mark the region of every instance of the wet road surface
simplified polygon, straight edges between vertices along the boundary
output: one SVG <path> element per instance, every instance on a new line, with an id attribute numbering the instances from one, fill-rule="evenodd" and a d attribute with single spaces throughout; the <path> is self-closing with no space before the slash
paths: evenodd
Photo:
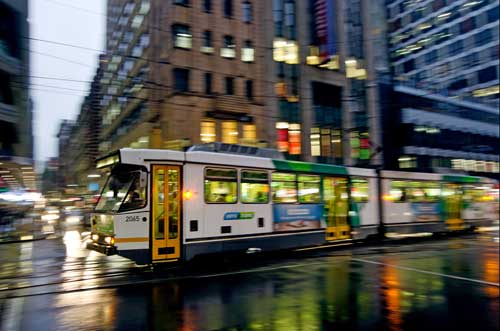
<path id="1" fill-rule="evenodd" d="M 0 330 L 291 330 L 499 330 L 499 255 L 498 232 L 408 243 L 336 248 L 332 250 L 309 251 L 298 254 L 287 253 L 261 260 L 258 256 L 229 263 L 214 263 L 181 269 L 139 270 L 129 261 L 116 256 L 108 257 L 83 249 L 81 232 L 69 230 L 63 238 L 5 245 L 0 245 Z"/>

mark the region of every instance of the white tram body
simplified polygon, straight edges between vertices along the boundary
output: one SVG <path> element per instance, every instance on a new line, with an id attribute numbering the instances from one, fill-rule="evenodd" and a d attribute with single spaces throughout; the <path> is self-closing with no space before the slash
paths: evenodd
<path id="1" fill-rule="evenodd" d="M 459 229 L 473 225 L 488 225 L 497 218 L 494 207 L 497 203 L 488 194 L 496 181 L 478 177 L 386 171 L 378 173 L 374 170 L 282 160 L 270 152 L 251 147 L 213 143 L 208 151 L 206 145 L 183 152 L 167 150 L 123 149 L 98 160 L 98 168 L 108 171 L 109 175 L 91 220 L 92 241 L 86 247 L 109 255 L 118 254 L 142 264 L 188 260 L 200 255 L 234 251 L 265 251 L 322 245 L 333 241 L 361 239 L 378 234 L 381 228 L 390 233 L 438 232 Z M 472 196 L 464 205 L 465 191 Z"/>

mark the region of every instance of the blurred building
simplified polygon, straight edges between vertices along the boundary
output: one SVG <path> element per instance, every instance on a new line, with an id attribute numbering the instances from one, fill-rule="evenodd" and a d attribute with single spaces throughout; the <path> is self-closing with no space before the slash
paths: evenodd
<path id="1" fill-rule="evenodd" d="M 385 45 L 385 10 L 383 1 L 350 0 L 311 0 L 305 1 L 278 0 L 265 2 L 266 6 L 263 21 L 266 26 L 266 45 L 270 46 L 266 60 L 269 86 L 267 99 L 276 119 L 275 128 L 278 149 L 288 153 L 289 157 L 310 161 L 362 166 L 377 165 L 381 163 L 380 142 L 380 120 L 378 102 L 378 77 L 387 74 L 389 70 Z"/>
<path id="2" fill-rule="evenodd" d="M 63 120 L 58 134 L 59 142 L 59 174 L 61 187 L 72 187 L 71 191 L 77 191 L 82 194 L 84 194 L 98 190 L 99 186 L 95 179 L 99 177 L 95 172 L 95 161 L 99 154 L 98 148 L 101 124 L 102 120 L 101 115 L 101 81 L 103 73 L 103 68 L 107 63 L 106 57 L 102 54 L 99 58 L 99 65 L 90 87 L 89 94 L 84 98 L 76 121 Z"/>
<path id="3" fill-rule="evenodd" d="M 499 0 L 490 0 L 472 1 L 466 0 L 456 1 L 444 0 L 422 1 L 392 0 L 386 1 L 389 31 L 389 47 L 393 70 L 398 83 L 406 86 L 418 88 L 460 99 L 483 103 L 495 108 L 499 108 L 499 65 Z"/>
<path id="4" fill-rule="evenodd" d="M 110 150 L 125 147 L 173 148 L 180 149 L 188 145 L 216 141 L 249 145 L 268 145 L 271 140 L 270 131 L 273 127 L 272 118 L 265 107 L 264 27 L 259 20 L 264 14 L 264 1 L 237 1 L 141 0 L 109 0 L 107 7 L 107 39 L 106 48 L 109 59 L 103 69 L 101 110 L 102 122 L 101 141 L 99 151 L 104 153 Z"/>
<path id="5" fill-rule="evenodd" d="M 414 170 L 440 172 L 456 171 L 461 172 L 470 172 L 498 178 L 500 146 L 500 123 L 499 110 L 481 104 L 458 100 L 454 100 L 437 94 L 430 94 L 423 90 L 402 86 L 392 87 L 388 85 L 383 114 L 383 139 L 385 167 L 389 169 Z"/>
<path id="6" fill-rule="evenodd" d="M 36 179 L 32 167 L 33 161 L 32 109 L 29 92 L 29 40 L 25 37 L 29 36 L 28 11 L 28 0 L 0 0 L 0 175 L 0 186 L 1 190 L 21 188 L 36 189 Z"/>

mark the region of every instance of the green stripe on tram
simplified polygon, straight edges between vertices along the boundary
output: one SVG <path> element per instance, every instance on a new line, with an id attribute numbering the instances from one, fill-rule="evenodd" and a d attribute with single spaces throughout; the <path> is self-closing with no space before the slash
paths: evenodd
<path id="1" fill-rule="evenodd" d="M 443 180 L 448 182 L 467 183 L 479 183 L 480 179 L 479 177 L 469 176 L 449 175 L 443 175 Z"/>
<path id="2" fill-rule="evenodd" d="M 321 164 L 304 162 L 294 161 L 276 160 L 272 160 L 274 165 L 277 170 L 284 171 L 305 172 L 322 174 L 341 175 L 348 175 L 347 167 L 340 166 Z"/>

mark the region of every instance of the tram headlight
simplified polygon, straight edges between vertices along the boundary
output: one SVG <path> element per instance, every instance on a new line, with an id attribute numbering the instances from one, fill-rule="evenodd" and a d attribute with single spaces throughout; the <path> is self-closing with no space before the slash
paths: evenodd
<path id="1" fill-rule="evenodd" d="M 98 241 L 99 237 L 97 234 L 92 234 L 91 239 L 94 241 Z"/>
<path id="2" fill-rule="evenodd" d="M 107 244 L 112 245 L 114 245 L 115 241 L 113 237 L 105 237 L 104 240 Z"/>

